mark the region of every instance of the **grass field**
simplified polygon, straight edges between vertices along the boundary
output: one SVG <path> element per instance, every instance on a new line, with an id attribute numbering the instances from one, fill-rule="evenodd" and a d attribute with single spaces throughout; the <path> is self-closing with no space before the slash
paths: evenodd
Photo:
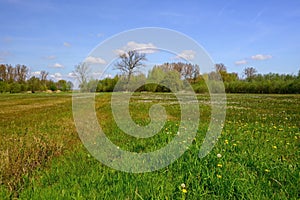
<path id="1" fill-rule="evenodd" d="M 300 199 L 300 172 L 299 168 L 300 158 L 300 95 L 286 95 L 228 94 L 226 120 L 221 136 L 212 151 L 205 158 L 199 159 L 198 153 L 207 130 L 210 117 L 209 95 L 198 95 L 201 118 L 197 135 L 189 149 L 177 160 L 169 166 L 158 171 L 136 174 L 117 171 L 102 164 L 91 156 L 85 148 L 78 137 L 72 116 L 72 94 L 32 94 L 0 95 L 0 199 L 10 199 L 14 198 L 25 199 Z M 167 111 L 168 119 L 164 127 L 157 135 L 147 139 L 136 139 L 123 133 L 114 122 L 110 106 L 110 94 L 97 94 L 95 106 L 100 124 L 109 139 L 124 150 L 136 152 L 149 152 L 160 148 L 167 144 L 177 133 L 180 120 L 180 108 L 173 94 L 153 94 L 137 93 L 130 101 L 131 114 L 136 123 L 144 125 L 149 122 L 148 108 L 155 103 L 163 103 Z M 185 188 L 180 187 L 184 182 Z"/>

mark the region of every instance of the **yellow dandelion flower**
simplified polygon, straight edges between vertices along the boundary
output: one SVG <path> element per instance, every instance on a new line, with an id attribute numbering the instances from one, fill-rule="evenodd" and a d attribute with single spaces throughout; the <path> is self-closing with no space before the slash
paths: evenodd
<path id="1" fill-rule="evenodd" d="M 273 145 L 275 146 L 272 146 L 273 149 L 277 149 L 277 146 Z"/>
<path id="2" fill-rule="evenodd" d="M 220 164 L 217 164 L 218 167 L 222 167 L 222 164 L 218 163 Z"/>
<path id="3" fill-rule="evenodd" d="M 228 144 L 229 143 L 228 140 L 223 141 L 226 143 L 224 144 Z"/>
<path id="4" fill-rule="evenodd" d="M 217 175 L 217 178 L 221 179 L 223 177 L 221 175 Z"/>
<path id="5" fill-rule="evenodd" d="M 187 191 L 184 187 L 182 190 L 183 193 L 187 193 Z"/>
<path id="6" fill-rule="evenodd" d="M 265 172 L 269 173 L 270 171 L 271 170 L 265 169 Z"/>
<path id="7" fill-rule="evenodd" d="M 233 146 L 237 146 L 238 145 L 234 143 Z"/>

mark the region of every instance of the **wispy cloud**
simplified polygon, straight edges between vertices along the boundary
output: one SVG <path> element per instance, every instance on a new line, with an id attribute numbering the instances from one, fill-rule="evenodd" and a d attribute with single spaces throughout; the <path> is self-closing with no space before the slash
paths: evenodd
<path id="1" fill-rule="evenodd" d="M 244 65 L 248 63 L 248 61 L 246 60 L 239 60 L 235 62 L 235 65 Z"/>
<path id="2" fill-rule="evenodd" d="M 95 64 L 106 64 L 106 61 L 103 59 L 99 57 L 96 57 L 90 56 L 86 58 L 85 61 L 86 63 Z"/>
<path id="3" fill-rule="evenodd" d="M 71 44 L 69 42 L 65 42 L 62 44 L 66 47 L 71 47 Z"/>
<path id="4" fill-rule="evenodd" d="M 151 43 L 138 43 L 134 41 L 131 41 L 127 43 L 127 45 L 119 49 L 116 49 L 115 52 L 116 54 L 120 55 L 125 53 L 131 50 L 136 50 L 141 53 L 152 54 L 150 53 L 155 53 L 157 51 L 157 47 Z"/>
<path id="5" fill-rule="evenodd" d="M 49 67 L 54 68 L 64 68 L 64 66 L 63 65 L 59 63 L 55 63 L 55 64 L 49 66 Z"/>
<path id="6" fill-rule="evenodd" d="M 196 52 L 192 50 L 183 50 L 182 52 L 178 54 L 175 58 L 178 59 L 183 59 L 188 60 L 190 61 L 194 59 L 196 55 Z"/>
<path id="7" fill-rule="evenodd" d="M 254 60 L 265 60 L 270 59 L 273 57 L 270 55 L 256 54 L 258 55 L 251 56 L 251 59 Z"/>

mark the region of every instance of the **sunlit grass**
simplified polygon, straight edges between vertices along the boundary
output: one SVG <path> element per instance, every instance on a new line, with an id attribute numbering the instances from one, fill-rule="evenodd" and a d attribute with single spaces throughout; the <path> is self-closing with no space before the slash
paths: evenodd
<path id="1" fill-rule="evenodd" d="M 184 155 L 167 167 L 155 172 L 148 173 L 134 174 L 117 171 L 102 164 L 93 158 L 86 150 L 79 140 L 72 120 L 71 97 L 65 94 L 55 95 L 30 95 L 10 95 L 0 96 L 1 110 L 0 114 L 1 160 L 1 176 L 0 199 L 8 199 L 14 196 L 24 199 L 217 199 L 297 199 L 300 192 L 299 188 L 300 172 L 299 168 L 300 146 L 300 95 L 227 95 L 227 113 L 225 125 L 220 138 L 214 148 L 209 155 L 202 159 L 197 156 L 207 129 L 210 117 L 209 95 L 198 95 L 201 120 L 196 138 Z M 152 104 L 161 102 L 166 107 L 168 119 L 164 127 L 156 136 L 146 139 L 138 139 L 127 135 L 118 128 L 113 119 L 110 106 L 110 94 L 98 94 L 95 106 L 100 124 L 107 136 L 117 145 L 124 150 L 138 152 L 149 152 L 160 148 L 167 144 L 177 134 L 180 121 L 180 109 L 173 94 L 137 94 L 131 100 L 131 116 L 139 125 L 146 125 L 149 121 L 148 110 Z M 20 110 L 9 108 L 22 104 L 27 105 Z"/>

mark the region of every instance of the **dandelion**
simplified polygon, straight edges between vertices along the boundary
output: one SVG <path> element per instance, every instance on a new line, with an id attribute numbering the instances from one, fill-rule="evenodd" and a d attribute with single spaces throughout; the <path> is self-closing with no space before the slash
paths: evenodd
<path id="1" fill-rule="evenodd" d="M 222 164 L 218 163 L 220 164 L 217 164 L 218 167 L 222 167 Z"/>
<path id="2" fill-rule="evenodd" d="M 269 173 L 270 171 L 271 170 L 265 169 L 265 172 Z"/>
<path id="3" fill-rule="evenodd" d="M 223 156 L 221 154 L 217 154 L 217 157 L 220 158 Z"/>
<path id="4" fill-rule="evenodd" d="M 225 140 L 225 144 L 228 144 L 228 140 Z"/>
<path id="5" fill-rule="evenodd" d="M 187 193 L 187 190 L 186 189 L 182 189 L 183 194 L 184 193 Z"/>
<path id="6" fill-rule="evenodd" d="M 237 146 L 238 145 L 234 143 L 233 146 Z"/>
<path id="7" fill-rule="evenodd" d="M 221 175 L 217 175 L 217 178 L 221 179 L 223 177 Z"/>
<path id="8" fill-rule="evenodd" d="M 185 188 L 186 186 L 183 182 L 181 185 L 181 188 Z"/>
<path id="9" fill-rule="evenodd" d="M 277 149 L 277 146 L 273 145 L 275 146 L 272 146 L 273 149 Z"/>

